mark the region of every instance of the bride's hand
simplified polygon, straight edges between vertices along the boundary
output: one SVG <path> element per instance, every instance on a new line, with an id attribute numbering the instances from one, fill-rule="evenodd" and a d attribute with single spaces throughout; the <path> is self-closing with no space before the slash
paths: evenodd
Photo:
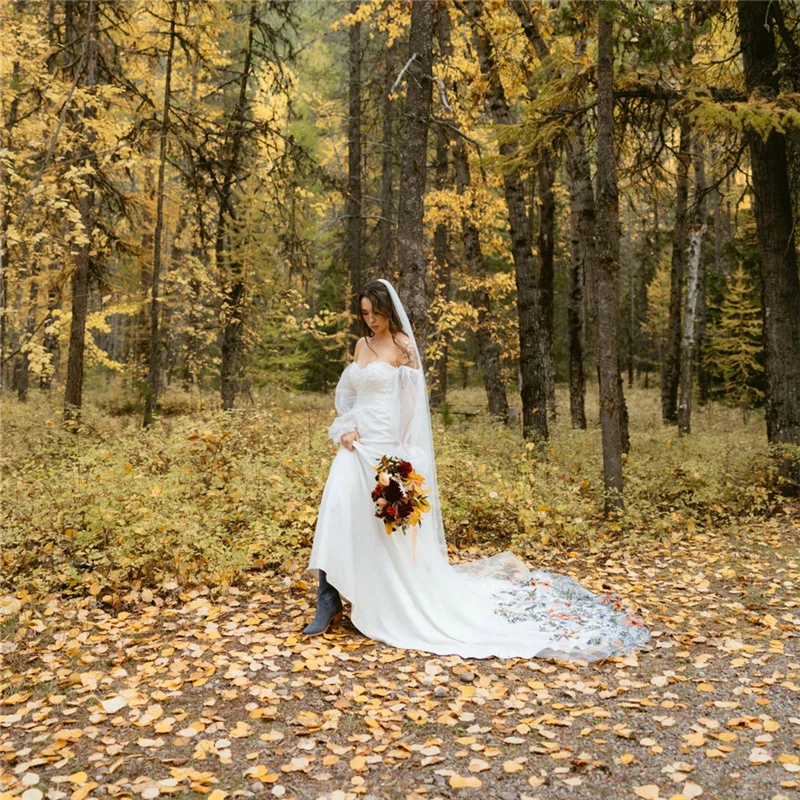
<path id="1" fill-rule="evenodd" d="M 353 444 L 354 441 L 361 441 L 357 430 L 355 430 L 350 432 L 343 434 L 340 439 L 341 442 L 344 447 L 351 451 L 354 449 Z"/>

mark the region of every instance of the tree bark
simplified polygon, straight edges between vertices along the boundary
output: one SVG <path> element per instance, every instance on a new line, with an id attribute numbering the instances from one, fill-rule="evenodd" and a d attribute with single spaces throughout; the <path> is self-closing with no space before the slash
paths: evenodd
<path id="1" fill-rule="evenodd" d="M 402 134 L 401 194 L 399 199 L 397 240 L 400 275 L 399 294 L 406 309 L 415 337 L 424 370 L 428 332 L 425 243 L 423 226 L 428 134 L 431 109 L 432 89 L 432 44 L 435 0 L 416 0 L 412 5 L 409 50 L 410 63 L 406 72 L 407 88 Z"/>
<path id="2" fill-rule="evenodd" d="M 172 69 L 177 11 L 177 0 L 172 0 L 170 6 L 171 14 L 168 46 L 165 70 L 165 80 L 159 148 L 159 163 L 157 183 L 157 200 L 153 244 L 153 262 L 151 280 L 150 330 L 148 354 L 148 373 L 143 422 L 144 428 L 152 424 L 160 387 L 161 344 L 159 322 L 159 294 L 164 232 L 164 210 L 165 176 L 171 93 Z"/>
<path id="3" fill-rule="evenodd" d="M 362 210 L 361 151 L 361 22 L 356 22 L 350 26 L 349 40 L 348 137 L 348 187 L 345 211 L 347 223 L 347 259 L 348 273 L 351 292 L 349 300 L 350 314 L 350 341 L 346 352 L 352 352 L 356 342 L 361 336 L 359 318 L 361 314 L 359 304 L 358 295 L 362 285 L 362 252 L 363 214 Z M 351 0 L 350 9 L 351 14 L 357 13 L 360 4 L 359 0 Z"/>
<path id="4" fill-rule="evenodd" d="M 746 133 L 750 150 L 756 226 L 760 259 L 766 386 L 766 419 L 768 440 L 779 452 L 779 469 L 783 477 L 800 485 L 800 459 L 784 445 L 800 446 L 800 305 L 800 287 L 785 134 L 773 128 L 764 141 L 758 131 L 748 129 Z M 774 17 L 768 4 L 738 1 L 738 16 L 747 91 L 773 99 L 780 93 L 778 65 L 772 24 Z M 765 15 L 770 24 L 765 28 Z"/>
<path id="5" fill-rule="evenodd" d="M 233 198 L 233 180 L 238 171 L 242 151 L 243 127 L 247 104 L 247 90 L 252 67 L 254 37 L 257 21 L 257 0 L 251 0 L 249 15 L 248 33 L 239 85 L 237 102 L 231 118 L 231 129 L 230 149 L 219 196 L 219 211 L 215 247 L 218 269 L 226 272 L 225 306 L 221 348 L 221 397 L 223 410 L 229 410 L 233 408 L 241 370 L 241 336 L 243 321 L 245 288 L 241 265 L 238 259 L 231 256 L 229 231 L 237 224 Z"/>
<path id="6" fill-rule="evenodd" d="M 538 219 L 538 256 L 539 264 L 538 285 L 544 335 L 546 374 L 546 392 L 548 412 L 552 420 L 556 420 L 555 387 L 555 369 L 552 350 L 553 344 L 554 221 L 555 217 L 555 198 L 552 190 L 557 170 L 556 154 L 546 151 L 539 154 L 540 160 L 537 169 L 540 201 Z M 523 0 L 508 0 L 520 21 L 523 30 L 541 63 L 550 66 L 550 47 L 542 36 L 536 21 L 530 11 L 528 3 Z"/>
<path id="7" fill-rule="evenodd" d="M 624 507 L 622 466 L 623 442 L 623 406 L 622 385 L 619 369 L 617 333 L 619 252 L 620 242 L 619 207 L 614 146 L 613 49 L 614 0 L 601 0 L 598 11 L 597 125 L 597 237 L 598 257 L 597 294 L 600 402 L 604 479 L 607 509 Z"/>
<path id="8" fill-rule="evenodd" d="M 702 244 L 706 229 L 706 204 L 704 169 L 702 148 L 696 144 L 694 161 L 695 171 L 695 213 L 689 239 L 687 288 L 683 326 L 681 364 L 680 397 L 678 409 L 678 429 L 681 434 L 689 434 L 691 430 L 691 419 L 696 337 L 697 317 L 703 259 Z"/>
<path id="9" fill-rule="evenodd" d="M 568 267 L 568 297 L 567 320 L 568 356 L 568 370 L 571 424 L 573 428 L 586 430 L 585 401 L 585 377 L 583 367 L 583 352 L 582 337 L 583 317 L 582 313 L 583 297 L 584 254 L 579 226 L 577 209 L 572 208 L 570 216 L 571 228 L 571 255 Z"/>
<path id="10" fill-rule="evenodd" d="M 52 376 L 57 373 L 60 360 L 59 340 L 57 335 L 48 331 L 55 319 L 54 311 L 60 307 L 61 297 L 52 282 L 48 292 L 47 316 L 44 326 L 44 336 L 43 347 L 50 356 L 50 362 L 48 368 L 41 373 L 39 385 L 41 390 L 47 391 L 51 388 Z"/>
<path id="11" fill-rule="evenodd" d="M 585 307 L 591 327 L 596 325 L 596 290 L 594 286 L 597 275 L 597 253 L 595 237 L 595 202 L 589 162 L 586 150 L 584 131 L 585 118 L 584 114 L 576 114 L 571 125 L 572 133 L 566 145 L 566 164 L 569 188 L 572 234 L 572 250 L 569 274 L 568 327 L 570 404 L 572 427 L 586 430 L 585 402 L 585 377 L 583 365 L 583 346 L 585 335 L 584 312 Z M 575 44 L 576 61 L 584 55 L 586 46 L 585 40 L 578 40 Z"/>
<path id="12" fill-rule="evenodd" d="M 472 305 L 478 312 L 477 340 L 479 352 L 479 357 L 490 414 L 497 419 L 507 422 L 509 408 L 500 366 L 500 346 L 492 338 L 489 324 L 491 319 L 491 302 L 484 283 L 487 273 L 485 261 L 481 248 L 479 231 L 470 212 L 475 206 L 474 197 L 471 191 L 471 175 L 464 141 L 459 137 L 453 144 L 453 154 L 457 185 L 457 190 L 460 196 L 468 198 L 468 207 L 461 217 L 461 226 L 465 258 L 470 276 L 480 281 L 483 285 L 472 293 Z"/>
<path id="13" fill-rule="evenodd" d="M 448 224 L 440 221 L 435 228 L 433 243 L 433 254 L 436 267 L 436 283 L 437 290 L 442 287 L 444 296 L 449 299 L 450 271 L 450 250 Z M 447 331 L 439 331 L 438 335 L 444 339 L 440 344 L 440 348 L 434 364 L 431 384 L 431 403 L 440 404 L 446 402 L 447 388 Z M 437 190 L 442 190 L 448 185 L 448 145 L 447 134 L 444 126 L 439 126 L 437 132 L 437 141 L 435 165 L 435 182 Z"/>
<path id="14" fill-rule="evenodd" d="M 79 420 L 82 403 L 84 364 L 85 334 L 88 306 L 89 282 L 91 259 L 91 245 L 94 227 L 94 180 L 89 174 L 86 178 L 87 190 L 79 198 L 79 211 L 84 234 L 88 242 L 80 245 L 71 282 L 72 300 L 68 358 L 63 417 L 65 424 L 72 425 Z M 86 13 L 86 70 L 84 82 L 90 93 L 96 90 L 97 43 L 98 28 L 96 0 L 89 0 Z M 96 136 L 89 126 L 84 131 L 86 142 L 81 148 L 81 161 L 94 162 L 93 144 Z M 80 10 L 67 5 L 68 35 L 75 42 L 77 38 L 75 16 Z M 83 115 L 87 120 L 95 115 L 94 107 L 84 106 Z M 79 68 L 79 60 L 76 56 L 72 62 Z"/>
<path id="15" fill-rule="evenodd" d="M 548 412 L 551 420 L 556 420 L 555 379 L 553 359 L 553 328 L 554 312 L 553 305 L 555 197 L 553 191 L 556 173 L 555 157 L 548 153 L 543 153 L 537 169 L 538 176 L 539 196 L 538 253 L 539 270 L 537 283 L 539 291 L 548 368 L 546 373 L 547 379 L 546 391 Z"/>
<path id="16" fill-rule="evenodd" d="M 520 348 L 521 393 L 524 439 L 546 441 L 549 436 L 547 413 L 547 376 L 549 368 L 537 282 L 537 267 L 532 251 L 532 243 L 524 189 L 519 169 L 503 174 L 504 191 L 508 212 L 512 251 L 515 267 Z M 482 3 L 470 0 L 469 13 L 481 71 L 488 84 L 487 97 L 494 123 L 498 125 L 509 125 L 514 121 L 501 81 L 494 55 L 482 22 Z M 507 142 L 499 146 L 500 156 L 511 156 L 517 152 L 517 145 Z"/>
<path id="17" fill-rule="evenodd" d="M 683 279 L 686 268 L 686 259 L 688 232 L 688 219 L 687 214 L 690 154 L 690 129 L 688 120 L 684 116 L 680 123 L 680 138 L 677 173 L 675 212 L 675 221 L 673 232 L 670 284 L 670 301 L 667 339 L 665 347 L 661 389 L 662 419 L 665 424 L 677 424 L 677 401 L 680 372 L 681 316 Z"/>
<path id="18" fill-rule="evenodd" d="M 394 47 L 387 47 L 385 57 L 385 86 L 382 99 L 382 163 L 380 196 L 381 216 L 379 224 L 379 241 L 378 266 L 382 274 L 389 274 L 390 266 L 392 262 L 393 176 L 393 105 L 390 92 L 395 79 L 393 72 L 394 62 Z"/>
<path id="19" fill-rule="evenodd" d="M 676 187 L 675 218 L 673 231 L 668 332 L 662 369 L 661 391 L 662 417 L 664 424 L 676 424 L 681 352 L 681 313 L 683 280 L 686 269 L 686 257 L 690 222 L 687 213 L 689 185 L 689 171 L 691 160 L 691 133 L 689 120 L 685 115 L 681 115 Z M 684 48 L 686 60 L 692 55 L 692 31 L 691 6 L 687 4 L 684 10 L 683 22 Z"/>

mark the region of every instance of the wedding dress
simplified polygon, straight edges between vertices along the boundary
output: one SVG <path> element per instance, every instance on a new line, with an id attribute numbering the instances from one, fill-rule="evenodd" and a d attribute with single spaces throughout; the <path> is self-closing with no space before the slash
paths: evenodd
<path id="1" fill-rule="evenodd" d="M 308 570 L 324 570 L 328 580 L 351 605 L 350 618 L 355 627 L 367 637 L 393 646 L 443 655 L 456 654 L 466 658 L 511 657 L 597 660 L 645 646 L 651 636 L 639 616 L 628 613 L 619 597 L 595 595 L 570 577 L 543 570 L 531 571 L 510 551 L 464 564 L 450 565 L 444 537 L 424 376 L 421 369 L 374 359 L 362 367 L 354 361 L 344 368 L 334 394 L 337 416 L 327 433 L 336 444 L 344 432 L 359 431 L 352 451 L 340 445 L 323 491 Z M 431 510 L 424 514 L 416 536 L 398 530 L 387 536 L 370 495 L 378 476 L 374 467 L 383 454 L 410 460 L 415 472 L 425 475 Z M 387 282 L 397 310 L 417 351 L 405 313 L 393 287 Z"/>

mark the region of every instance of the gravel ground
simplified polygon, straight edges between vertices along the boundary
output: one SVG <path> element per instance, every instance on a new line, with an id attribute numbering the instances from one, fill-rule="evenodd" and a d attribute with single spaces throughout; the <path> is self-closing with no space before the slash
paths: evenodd
<path id="1" fill-rule="evenodd" d="M 364 638 L 346 621 L 323 637 L 308 639 L 297 633 L 313 613 L 313 588 L 300 576 L 259 575 L 245 587 L 216 594 L 205 590 L 128 593 L 116 607 L 98 598 L 0 599 L 2 634 L 0 674 L 0 799 L 171 797 L 344 798 L 481 798 L 559 800 L 566 798 L 717 798 L 728 800 L 776 800 L 800 796 L 800 658 L 797 649 L 799 550 L 798 523 L 787 520 L 721 534 L 697 533 L 676 542 L 632 546 L 615 553 L 550 555 L 541 565 L 576 576 L 594 590 L 619 592 L 643 615 L 654 636 L 648 650 L 590 665 L 534 660 L 469 660 L 394 649 Z"/>

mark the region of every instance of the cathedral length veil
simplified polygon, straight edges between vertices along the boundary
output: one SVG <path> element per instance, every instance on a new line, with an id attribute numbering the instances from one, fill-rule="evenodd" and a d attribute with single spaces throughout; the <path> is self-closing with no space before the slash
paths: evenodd
<path id="1" fill-rule="evenodd" d="M 412 428 L 410 439 L 417 442 L 417 446 L 405 445 L 400 448 L 399 454 L 411 462 L 415 470 L 426 478 L 425 487 L 430 490 L 428 496 L 430 511 L 422 515 L 419 537 L 431 538 L 435 544 L 435 553 L 448 563 L 448 555 L 439 495 L 433 444 L 433 435 L 426 382 L 421 358 L 409 320 L 399 296 L 390 282 L 384 279 L 378 279 L 386 285 L 403 329 L 410 339 L 418 367 L 414 372 L 413 389 L 413 411 L 410 418 L 405 424 Z M 531 573 L 523 562 L 509 550 L 498 554 L 463 564 L 451 565 L 454 570 L 476 577 L 521 580 L 529 580 Z"/>

